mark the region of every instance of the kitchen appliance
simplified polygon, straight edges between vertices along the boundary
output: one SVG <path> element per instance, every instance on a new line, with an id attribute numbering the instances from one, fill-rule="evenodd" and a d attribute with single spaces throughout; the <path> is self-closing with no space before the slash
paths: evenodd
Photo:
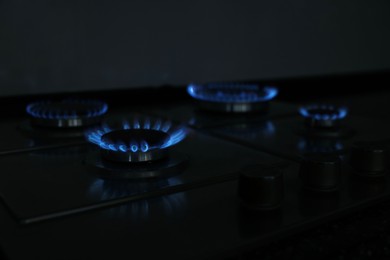
<path id="1" fill-rule="evenodd" d="M 1 251 L 5 259 L 76 259 L 80 258 L 111 259 L 122 257 L 140 259 L 162 258 L 179 259 L 212 259 L 242 257 L 251 252 L 267 252 L 267 245 L 288 239 L 309 230 L 376 204 L 390 195 L 387 152 L 390 124 L 384 120 L 375 120 L 355 115 L 351 109 L 328 104 L 303 105 L 266 99 L 255 102 L 266 102 L 268 110 L 228 110 L 209 111 L 210 104 L 203 108 L 189 95 L 185 103 L 176 106 L 172 100 L 137 108 L 118 97 L 115 111 L 110 109 L 110 102 L 104 102 L 102 97 L 98 102 L 57 102 L 54 109 L 65 106 L 67 111 L 82 111 L 82 123 L 73 124 L 72 113 L 64 112 L 49 113 L 41 108 L 41 103 L 27 103 L 27 113 L 2 122 L 0 194 Z M 247 91 L 247 84 L 228 85 L 228 89 L 244 87 Z M 93 110 L 84 110 L 84 104 L 94 106 Z M 265 107 L 259 104 L 254 107 Z"/>

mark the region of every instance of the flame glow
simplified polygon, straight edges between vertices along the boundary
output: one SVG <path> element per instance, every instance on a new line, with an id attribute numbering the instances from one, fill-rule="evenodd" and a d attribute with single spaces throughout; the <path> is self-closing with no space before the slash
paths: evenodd
<path id="1" fill-rule="evenodd" d="M 103 102 L 95 100 L 64 100 L 58 103 L 46 102 L 38 102 L 29 104 L 26 108 L 26 112 L 30 115 L 35 118 L 50 119 L 69 119 L 81 117 L 95 117 L 100 116 L 106 113 L 108 109 L 108 105 Z M 75 109 L 70 108 L 74 103 L 75 106 L 85 105 L 86 109 L 81 113 Z M 57 107 L 55 105 L 51 107 L 52 104 L 56 104 L 65 105 L 69 106 L 69 108 Z"/>
<path id="2" fill-rule="evenodd" d="M 188 94 L 194 98 L 199 100 L 217 102 L 227 102 L 242 103 L 263 102 L 268 101 L 274 98 L 278 93 L 278 89 L 274 87 L 268 86 L 260 86 L 256 84 L 227 84 L 219 83 L 217 84 L 207 84 L 203 85 L 197 84 L 192 84 L 188 85 L 187 90 Z"/>
<path id="3" fill-rule="evenodd" d="M 97 129 L 92 130 L 87 132 L 86 135 L 88 141 L 97 145 L 103 149 L 118 152 L 146 152 L 155 149 L 164 149 L 175 145 L 181 141 L 186 137 L 186 130 L 182 127 L 173 127 L 172 123 L 168 121 L 163 122 L 163 121 L 158 119 L 154 121 L 148 118 L 143 120 L 135 119 L 131 123 L 127 120 L 123 121 L 120 128 L 116 128 L 105 125 Z M 116 143 L 108 142 L 102 139 L 103 135 L 111 132 L 117 130 L 125 130 L 128 129 L 142 129 L 159 131 L 163 132 L 167 134 L 168 138 L 163 141 L 157 145 L 152 145 L 147 142 L 147 140 L 133 140 L 129 143 L 120 142 Z"/>
<path id="4" fill-rule="evenodd" d="M 302 116 L 306 118 L 312 118 L 316 120 L 339 120 L 344 118 L 347 116 L 348 112 L 347 108 L 343 107 L 339 107 L 331 105 L 327 105 L 326 104 L 322 105 L 311 105 L 304 107 L 300 107 L 299 111 Z"/>

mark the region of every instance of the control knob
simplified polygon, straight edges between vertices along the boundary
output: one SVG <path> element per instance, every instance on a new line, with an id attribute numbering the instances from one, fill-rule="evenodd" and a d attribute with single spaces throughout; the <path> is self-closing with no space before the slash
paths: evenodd
<path id="1" fill-rule="evenodd" d="M 282 168 L 278 166 L 256 165 L 252 165 L 244 168 L 240 173 L 238 187 L 238 194 L 244 206 L 252 209 L 267 210 L 275 209 L 279 207 L 283 196 L 283 175 Z"/>
<path id="2" fill-rule="evenodd" d="M 387 152 L 385 146 L 374 142 L 355 142 L 352 147 L 351 150 L 350 162 L 351 166 L 355 171 L 358 175 L 371 176 L 383 176 L 385 172 L 386 168 L 386 154 Z"/>
<path id="3" fill-rule="evenodd" d="M 337 189 L 340 181 L 341 163 L 339 156 L 331 154 L 309 154 L 304 157 L 301 163 L 300 168 L 300 177 L 303 183 L 303 187 L 310 190 L 319 191 L 332 191 Z"/>

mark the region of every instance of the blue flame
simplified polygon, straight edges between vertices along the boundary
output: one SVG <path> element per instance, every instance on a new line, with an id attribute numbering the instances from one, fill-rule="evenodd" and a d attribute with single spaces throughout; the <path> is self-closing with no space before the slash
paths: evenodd
<path id="1" fill-rule="evenodd" d="M 26 112 L 30 115 L 35 118 L 50 119 L 69 119 L 81 117 L 95 117 L 100 116 L 106 113 L 108 109 L 108 105 L 103 102 L 95 100 L 64 100 L 58 103 L 67 104 L 74 104 L 78 105 L 83 104 L 81 105 L 91 106 L 84 112 L 86 113 L 81 115 L 75 110 L 69 109 L 65 109 L 50 107 L 51 102 L 39 102 L 28 104 L 26 108 Z"/>
<path id="2" fill-rule="evenodd" d="M 142 120 L 136 119 L 131 123 L 126 120 L 122 122 L 122 126 L 119 128 L 113 128 L 107 125 L 103 125 L 102 127 L 86 132 L 86 137 L 88 141 L 97 145 L 103 149 L 118 152 L 146 152 L 155 149 L 164 149 L 175 145 L 183 140 L 187 136 L 187 131 L 182 127 L 173 127 L 172 123 L 168 121 L 157 120 L 153 121 L 148 118 Z M 151 145 L 145 140 L 138 141 L 136 140 L 132 141 L 128 144 L 124 143 L 110 143 L 106 141 L 102 140 L 102 136 L 110 132 L 124 129 L 149 129 L 163 132 L 167 134 L 168 138 L 158 145 Z"/>
<path id="3" fill-rule="evenodd" d="M 306 118 L 312 118 L 316 120 L 339 120 L 344 118 L 347 116 L 348 112 L 347 108 L 343 107 L 337 107 L 337 106 L 322 104 L 324 105 L 311 105 L 304 107 L 300 107 L 299 111 L 302 116 Z M 320 111 L 322 112 L 317 112 Z"/>
<path id="4" fill-rule="evenodd" d="M 197 84 L 188 84 L 187 91 L 189 95 L 196 99 L 205 101 L 218 102 L 245 103 L 262 102 L 268 101 L 274 98 L 278 93 L 278 89 L 274 87 L 268 86 L 263 87 L 256 84 L 248 84 L 221 83 L 217 84 L 207 84 L 203 85 Z"/>

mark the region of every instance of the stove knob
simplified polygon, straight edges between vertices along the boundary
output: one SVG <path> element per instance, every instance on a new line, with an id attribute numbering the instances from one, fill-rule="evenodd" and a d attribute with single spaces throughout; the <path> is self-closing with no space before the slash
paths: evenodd
<path id="1" fill-rule="evenodd" d="M 340 181 L 341 163 L 340 157 L 336 155 L 326 154 L 311 154 L 305 156 L 300 166 L 300 177 L 302 181 L 304 188 L 311 190 L 320 191 L 332 191 L 337 189 Z"/>
<path id="2" fill-rule="evenodd" d="M 387 154 L 386 148 L 382 145 L 377 143 L 369 142 L 355 142 L 352 147 L 350 162 L 352 167 L 356 172 L 357 174 L 367 176 L 383 176 L 385 172 L 386 168 L 386 152 Z"/>
<path id="3" fill-rule="evenodd" d="M 244 206 L 251 209 L 264 210 L 271 210 L 279 207 L 283 196 L 283 173 L 281 167 L 260 165 L 252 165 L 243 169 L 240 173 L 238 187 L 238 194 Z"/>

